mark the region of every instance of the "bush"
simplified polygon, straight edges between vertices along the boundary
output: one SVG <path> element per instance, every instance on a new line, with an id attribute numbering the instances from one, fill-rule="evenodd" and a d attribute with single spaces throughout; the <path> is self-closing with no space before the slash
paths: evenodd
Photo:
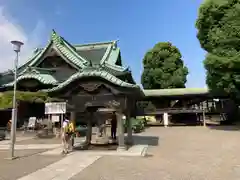
<path id="1" fill-rule="evenodd" d="M 143 119 L 139 119 L 131 118 L 132 125 L 132 129 L 134 133 L 139 133 L 143 131 L 145 127 L 145 120 Z M 124 124 L 125 134 L 127 131 L 127 124 L 125 120 Z"/>
<path id="2" fill-rule="evenodd" d="M 80 126 L 80 125 L 76 127 L 75 131 L 79 133 L 81 137 L 82 137 L 86 136 L 88 128 L 85 126 Z"/>

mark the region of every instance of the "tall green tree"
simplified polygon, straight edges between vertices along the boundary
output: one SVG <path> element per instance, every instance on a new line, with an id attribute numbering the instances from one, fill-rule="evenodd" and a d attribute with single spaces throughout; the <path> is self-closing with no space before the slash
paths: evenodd
<path id="1" fill-rule="evenodd" d="M 215 90 L 224 90 L 231 94 L 235 97 L 239 94 L 240 82 L 240 0 L 205 0 L 199 9 L 198 18 L 196 22 L 196 26 L 198 30 L 197 36 L 202 47 L 202 48 L 208 52 L 204 61 L 204 65 L 207 71 L 206 82 L 210 89 Z"/>
<path id="2" fill-rule="evenodd" d="M 161 42 L 159 43 L 158 43 L 151 49 L 146 53 L 143 60 L 143 64 L 144 68 L 141 79 L 141 82 L 145 90 L 146 89 L 158 89 L 179 88 L 184 88 L 187 80 L 188 70 L 186 66 L 184 66 L 184 65 L 181 54 L 178 48 L 174 46 L 169 42 Z"/>

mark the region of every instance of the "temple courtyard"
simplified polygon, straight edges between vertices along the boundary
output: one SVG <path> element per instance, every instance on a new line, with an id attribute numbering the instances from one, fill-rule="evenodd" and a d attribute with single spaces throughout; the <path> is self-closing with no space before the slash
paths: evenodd
<path id="1" fill-rule="evenodd" d="M 135 147 L 140 147 L 148 145 L 147 155 L 143 157 L 136 155 L 132 152 L 124 155 L 122 152 L 112 153 L 108 152 L 104 154 L 97 151 L 76 151 L 64 157 L 58 153 L 46 153 L 49 152 L 57 152 L 60 146 L 60 141 L 55 139 L 34 139 L 28 136 L 19 135 L 17 139 L 16 154 L 20 157 L 13 161 L 6 159 L 8 153 L 6 147 L 10 141 L 0 141 L 0 180 L 23 180 L 52 179 L 77 180 L 81 179 L 85 180 L 147 180 L 152 179 L 171 180 L 223 180 L 227 179 L 236 180 L 240 180 L 240 158 L 239 153 L 240 145 L 239 141 L 240 131 L 237 127 L 196 127 L 189 127 L 183 126 L 181 127 L 150 127 L 140 134 L 134 135 Z"/>

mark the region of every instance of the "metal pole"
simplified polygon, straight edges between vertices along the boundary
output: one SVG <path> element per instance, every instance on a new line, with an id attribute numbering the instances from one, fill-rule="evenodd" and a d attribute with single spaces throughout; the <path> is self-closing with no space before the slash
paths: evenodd
<path id="1" fill-rule="evenodd" d="M 12 115 L 11 132 L 11 139 L 10 150 L 11 154 L 10 158 L 13 159 L 14 159 L 14 149 L 16 138 L 16 133 L 17 119 L 17 115 L 16 98 L 16 94 L 17 80 L 17 76 L 18 60 L 18 52 L 16 52 L 16 57 L 14 63 L 14 82 L 13 99 Z"/>

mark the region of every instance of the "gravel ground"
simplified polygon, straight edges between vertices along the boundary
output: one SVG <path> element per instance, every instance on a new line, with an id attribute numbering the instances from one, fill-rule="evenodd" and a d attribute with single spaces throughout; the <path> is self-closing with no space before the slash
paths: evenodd
<path id="1" fill-rule="evenodd" d="M 145 158 L 135 157 L 125 157 L 107 156 L 103 157 L 87 168 L 72 178 L 71 180 L 151 180 L 216 180 L 240 180 L 240 157 L 239 153 L 240 145 L 239 141 L 240 131 L 236 128 L 231 129 L 231 127 L 219 129 L 213 128 L 213 129 L 201 127 L 171 127 L 167 128 L 159 127 L 151 127 L 141 134 L 142 137 L 134 136 L 136 144 L 149 144 L 150 146 L 148 152 L 149 156 Z"/>
<path id="2" fill-rule="evenodd" d="M 48 165 L 53 163 L 63 158 L 62 156 L 42 156 L 37 154 L 39 153 L 47 150 L 16 150 L 15 153 L 19 158 L 14 160 L 9 160 L 5 158 L 9 157 L 9 152 L 7 151 L 0 151 L 0 180 L 15 180 L 21 177 L 36 171 L 37 170 L 43 168 Z"/>

